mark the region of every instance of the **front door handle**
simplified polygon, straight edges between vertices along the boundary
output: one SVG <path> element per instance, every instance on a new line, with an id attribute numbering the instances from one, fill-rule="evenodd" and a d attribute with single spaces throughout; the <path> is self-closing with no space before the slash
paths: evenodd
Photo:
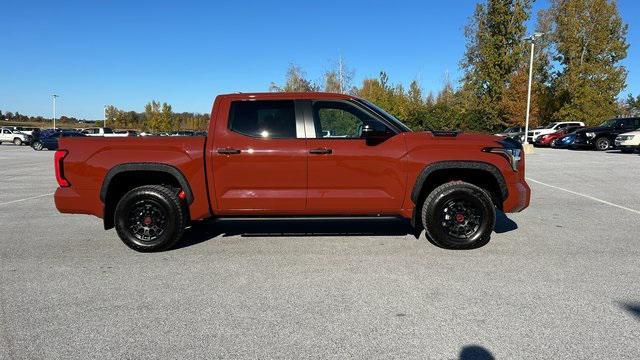
<path id="1" fill-rule="evenodd" d="M 309 150 L 309 153 L 312 154 L 332 154 L 332 149 L 324 148 L 321 148 L 317 149 L 313 149 Z"/>
<path id="2" fill-rule="evenodd" d="M 220 154 L 230 155 L 233 154 L 240 154 L 241 151 L 239 149 L 229 148 L 220 148 L 216 151 Z"/>

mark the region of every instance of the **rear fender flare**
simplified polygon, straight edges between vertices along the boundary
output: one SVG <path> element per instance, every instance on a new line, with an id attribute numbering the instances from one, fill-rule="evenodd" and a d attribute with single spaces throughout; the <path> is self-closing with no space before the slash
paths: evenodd
<path id="1" fill-rule="evenodd" d="M 139 171 L 159 172 L 168 174 L 175 178 L 180 185 L 186 196 L 187 203 L 190 204 L 193 202 L 193 194 L 187 179 L 181 171 L 175 167 L 170 165 L 158 163 L 126 163 L 117 165 L 110 169 L 104 179 L 100 192 L 100 198 L 103 203 L 105 203 L 109 187 L 112 181 L 117 175 L 128 172 Z"/>

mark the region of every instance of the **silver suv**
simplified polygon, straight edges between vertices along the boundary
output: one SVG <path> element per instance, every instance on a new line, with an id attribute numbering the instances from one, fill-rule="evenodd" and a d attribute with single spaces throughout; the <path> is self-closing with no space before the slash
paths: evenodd
<path id="1" fill-rule="evenodd" d="M 21 145 L 30 143 L 31 139 L 29 135 L 16 131 L 11 130 L 3 127 L 0 131 L 0 144 L 4 142 L 11 142 L 16 145 Z"/>

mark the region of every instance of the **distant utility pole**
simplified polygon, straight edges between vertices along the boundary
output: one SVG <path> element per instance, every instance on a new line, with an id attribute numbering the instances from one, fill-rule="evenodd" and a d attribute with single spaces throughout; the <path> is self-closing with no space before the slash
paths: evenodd
<path id="1" fill-rule="evenodd" d="M 104 105 L 103 110 L 103 127 L 107 128 L 106 127 L 107 113 L 107 105 Z"/>
<path id="2" fill-rule="evenodd" d="M 56 94 L 52 94 L 53 106 L 53 128 L 55 131 L 56 127 L 56 98 L 57 98 L 60 96 Z"/>
<path id="3" fill-rule="evenodd" d="M 532 80 L 533 68 L 534 54 L 535 44 L 536 40 L 544 35 L 544 33 L 537 32 L 525 39 L 531 42 L 531 49 L 529 69 L 529 75 L 527 97 L 527 103 L 526 114 L 525 129 L 524 140 L 523 144 L 526 145 L 528 144 L 528 132 L 529 128 L 530 108 L 531 96 Z"/>

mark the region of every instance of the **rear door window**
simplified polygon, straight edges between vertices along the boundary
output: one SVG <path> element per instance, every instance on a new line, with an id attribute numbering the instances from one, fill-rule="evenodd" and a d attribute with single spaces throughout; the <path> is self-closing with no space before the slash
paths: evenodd
<path id="1" fill-rule="evenodd" d="M 229 116 L 229 129 L 235 132 L 252 137 L 270 139 L 268 138 L 281 139 L 296 138 L 296 127 L 295 108 L 294 101 L 290 100 L 278 100 L 268 101 L 235 101 L 231 103 L 231 108 Z"/>

